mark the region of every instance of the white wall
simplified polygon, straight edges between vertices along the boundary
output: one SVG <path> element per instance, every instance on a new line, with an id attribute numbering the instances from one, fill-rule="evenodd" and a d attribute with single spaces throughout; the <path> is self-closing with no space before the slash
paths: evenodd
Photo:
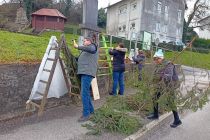
<path id="1" fill-rule="evenodd" d="M 200 30 L 199 29 L 198 34 L 200 38 L 210 39 L 210 31 L 208 30 Z"/>
<path id="2" fill-rule="evenodd" d="M 106 30 L 108 34 L 110 34 L 123 37 L 130 38 L 130 34 L 131 30 L 132 30 L 135 32 L 139 32 L 140 30 L 140 21 L 142 4 L 142 0 L 126 0 L 119 2 L 119 3 L 108 8 L 107 13 L 107 25 Z M 119 10 L 124 7 L 126 7 L 126 13 L 121 13 L 120 15 Z M 133 4 L 136 3 L 137 5 L 135 10 L 132 9 L 132 4 Z M 134 23 L 135 23 L 135 28 L 136 29 L 131 29 L 131 24 Z M 123 30 L 123 26 L 127 27 L 125 28 L 127 29 Z M 120 31 L 119 32 L 119 28 L 120 26 L 122 30 Z"/>

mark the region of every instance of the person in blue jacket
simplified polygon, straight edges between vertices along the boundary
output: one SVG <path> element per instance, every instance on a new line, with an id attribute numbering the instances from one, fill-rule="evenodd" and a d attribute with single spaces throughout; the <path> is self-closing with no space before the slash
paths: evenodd
<path id="1" fill-rule="evenodd" d="M 125 65 L 124 58 L 125 60 L 125 55 L 127 51 L 127 48 L 124 47 L 124 44 L 120 43 L 119 43 L 117 47 L 115 49 L 111 49 L 109 50 L 109 54 L 113 56 L 113 60 L 112 64 L 113 68 L 113 82 L 112 93 L 111 91 L 110 95 L 117 95 L 117 89 L 119 83 L 119 90 L 118 94 L 123 95 L 124 93 L 124 79 Z"/>

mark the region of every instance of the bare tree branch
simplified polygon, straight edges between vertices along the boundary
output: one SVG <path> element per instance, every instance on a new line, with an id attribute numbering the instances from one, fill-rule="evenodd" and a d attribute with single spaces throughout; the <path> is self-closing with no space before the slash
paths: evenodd
<path id="1" fill-rule="evenodd" d="M 187 27 L 192 26 L 192 28 L 199 28 L 204 26 L 202 25 L 198 25 L 198 22 L 206 17 L 208 13 L 208 9 L 210 8 L 210 4 L 207 2 L 205 2 L 201 0 L 196 0 L 193 6 L 193 8 L 187 19 L 186 24 Z M 193 23 L 197 23 L 198 26 L 194 26 L 190 25 Z"/>

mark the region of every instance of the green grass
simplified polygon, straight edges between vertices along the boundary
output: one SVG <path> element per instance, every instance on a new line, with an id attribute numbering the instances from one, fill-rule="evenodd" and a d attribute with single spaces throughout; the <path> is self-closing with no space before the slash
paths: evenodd
<path id="1" fill-rule="evenodd" d="M 59 41 L 60 39 L 61 33 L 59 32 L 47 32 L 43 34 L 40 36 L 27 35 L 23 34 L 9 32 L 0 30 L 0 63 L 18 63 L 31 62 L 29 63 L 37 62 L 41 62 L 43 56 L 50 39 L 51 35 L 55 35 Z M 72 46 L 72 41 L 70 40 L 77 38 L 77 36 L 68 34 L 65 34 L 68 46 Z M 78 51 L 74 49 L 72 49 L 73 53 L 77 55 Z"/>
<path id="2" fill-rule="evenodd" d="M 188 51 L 184 51 L 180 56 L 175 59 L 175 63 L 189 66 L 194 67 L 206 69 L 210 69 L 210 54 L 199 53 Z M 172 52 L 166 52 L 165 56 L 167 60 L 171 60 L 177 55 L 177 51 L 176 53 Z"/>
<path id="3" fill-rule="evenodd" d="M 65 27 L 70 28 L 80 29 L 79 25 L 73 24 L 65 24 Z"/>

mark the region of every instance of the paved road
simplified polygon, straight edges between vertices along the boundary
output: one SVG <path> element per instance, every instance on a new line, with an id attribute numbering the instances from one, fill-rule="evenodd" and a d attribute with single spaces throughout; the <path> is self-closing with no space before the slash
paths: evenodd
<path id="1" fill-rule="evenodd" d="M 117 133 L 112 133 L 104 132 L 102 135 L 98 136 L 89 136 L 85 134 L 89 131 L 88 129 L 81 126 L 83 124 L 77 122 L 77 119 L 81 116 L 82 108 L 81 106 L 79 107 L 72 104 L 68 105 L 70 106 L 62 106 L 60 107 L 47 110 L 41 118 L 40 116 L 40 118 L 35 115 L 29 117 L 17 119 L 15 120 L 2 123 L 0 123 L 0 140 L 121 140 L 125 138 L 127 136 Z M 100 100 L 98 100 L 94 101 L 94 104 L 95 108 L 98 108 L 105 103 L 106 98 L 102 96 Z M 126 89 L 126 93 L 132 94 L 137 92 L 137 90 L 133 89 Z"/>
<path id="2" fill-rule="evenodd" d="M 204 70 L 205 69 L 194 68 L 186 66 L 182 66 L 181 69 L 182 69 L 182 73 L 180 75 L 180 79 L 184 79 L 183 82 L 182 82 L 180 87 L 183 95 L 187 94 L 187 91 L 189 91 L 195 86 L 198 88 L 196 89 L 202 90 L 206 90 L 210 83 L 210 71 Z"/>
<path id="3" fill-rule="evenodd" d="M 175 128 L 170 128 L 169 124 L 167 123 L 160 127 L 159 130 L 151 134 L 145 138 L 143 139 L 146 140 L 210 140 L 210 103 L 208 103 L 203 109 L 196 112 L 192 112 L 185 115 L 182 119 L 183 124 L 181 126 L 174 129 Z"/>
<path id="4" fill-rule="evenodd" d="M 7 122 L 3 124 L 0 124 L 0 140 L 95 140 L 99 139 L 101 140 L 105 140 L 109 139 L 110 140 L 122 139 L 126 136 L 124 136 L 117 134 L 107 133 L 103 133 L 103 135 L 99 136 L 89 136 L 85 134 L 89 131 L 84 127 L 81 127 L 82 123 L 78 123 L 77 120 L 80 117 L 81 113 L 81 107 L 77 107 L 73 105 L 69 105 L 71 106 L 63 106 L 46 111 L 44 115 L 40 118 L 36 117 L 36 115 L 30 117 L 23 120 L 19 119 L 12 121 Z"/>

